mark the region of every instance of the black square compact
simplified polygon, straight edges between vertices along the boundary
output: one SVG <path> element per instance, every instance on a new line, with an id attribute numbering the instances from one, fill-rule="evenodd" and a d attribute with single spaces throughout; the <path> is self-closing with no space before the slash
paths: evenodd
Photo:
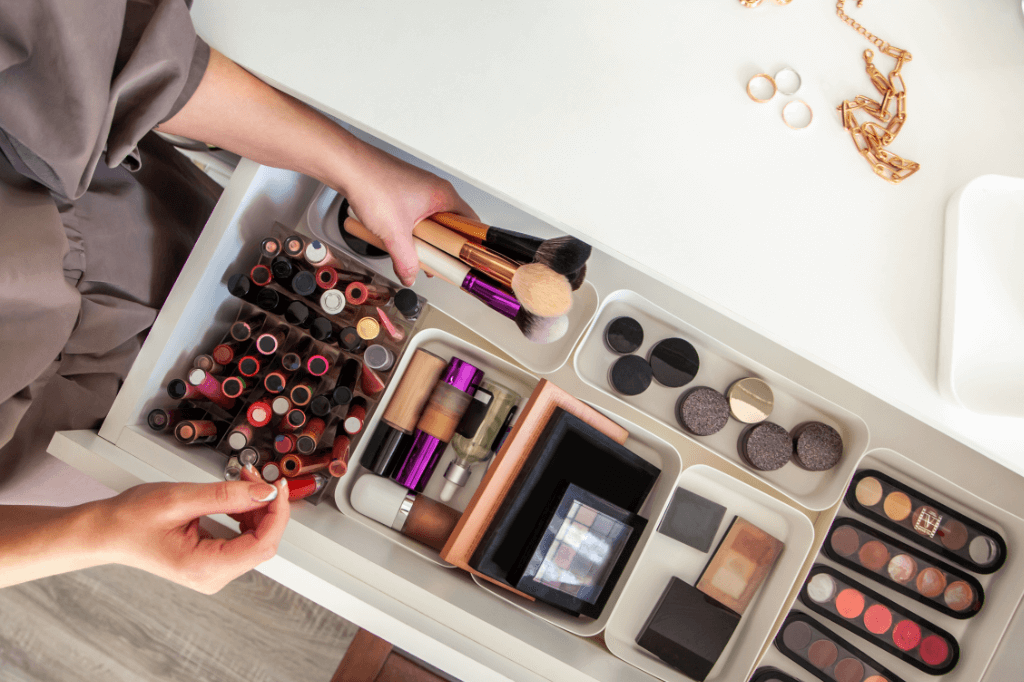
<path id="1" fill-rule="evenodd" d="M 493 579 L 509 585 L 508 574 L 524 554 L 531 553 L 536 544 L 536 530 L 541 529 L 551 517 L 550 502 L 563 492 L 566 484 L 573 484 L 593 495 L 632 514 L 638 513 L 660 474 L 660 469 L 625 447 L 617 443 L 560 407 L 552 415 L 469 561 L 472 568 Z"/>

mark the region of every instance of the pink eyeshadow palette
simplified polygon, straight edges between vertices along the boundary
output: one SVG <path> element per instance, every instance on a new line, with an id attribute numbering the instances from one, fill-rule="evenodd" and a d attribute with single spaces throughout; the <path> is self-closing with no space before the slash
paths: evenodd
<path id="1" fill-rule="evenodd" d="M 975 578 L 897 540 L 854 519 L 837 517 L 823 546 L 824 554 L 837 563 L 953 618 L 964 619 L 976 616 L 984 602 L 984 590 Z"/>
<path id="2" fill-rule="evenodd" d="M 859 513 L 917 544 L 969 570 L 982 574 L 991 574 L 1000 568 L 1005 561 L 1007 552 L 1006 543 L 998 533 L 881 472 L 873 470 L 862 470 L 855 475 L 845 497 L 846 504 Z"/>
<path id="3" fill-rule="evenodd" d="M 872 643 L 928 674 L 941 675 L 949 672 L 957 665 L 960 653 L 958 644 L 952 635 L 829 567 L 818 565 L 813 568 L 800 593 L 800 600 L 811 610 Z"/>
<path id="4" fill-rule="evenodd" d="M 776 647 L 785 655 L 824 682 L 903 682 L 903 680 L 808 616 L 798 611 L 790 611 L 774 641 Z"/>

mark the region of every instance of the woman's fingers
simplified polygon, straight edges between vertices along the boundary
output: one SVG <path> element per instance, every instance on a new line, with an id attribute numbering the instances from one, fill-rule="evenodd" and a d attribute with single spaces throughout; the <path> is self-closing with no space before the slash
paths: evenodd
<path id="1" fill-rule="evenodd" d="M 274 556 L 288 522 L 290 513 L 287 484 L 286 479 L 281 479 L 275 486 L 279 491 L 277 498 L 269 505 L 258 525 L 253 529 L 229 540 L 211 540 L 201 543 L 198 549 L 200 555 L 196 560 L 208 562 L 215 567 L 218 578 L 225 579 L 224 584 Z"/>
<path id="2" fill-rule="evenodd" d="M 404 286 L 413 286 L 419 270 L 419 262 L 411 235 L 403 232 L 396 232 L 384 240 L 384 244 L 392 259 L 394 272 Z"/>
<path id="3" fill-rule="evenodd" d="M 167 496 L 165 513 L 174 521 L 184 523 L 196 518 L 212 514 L 241 514 L 264 506 L 278 496 L 278 488 L 264 482 L 226 481 L 212 484 L 179 484 L 170 489 Z"/>

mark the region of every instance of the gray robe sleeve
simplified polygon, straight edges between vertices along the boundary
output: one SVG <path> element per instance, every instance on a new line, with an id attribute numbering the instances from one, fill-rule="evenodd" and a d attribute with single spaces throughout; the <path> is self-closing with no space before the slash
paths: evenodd
<path id="1" fill-rule="evenodd" d="M 209 47 L 195 34 L 185 0 L 22 0 L 4 0 L 0 5 L 0 149 L 22 174 L 29 175 L 58 195 L 74 201 L 87 190 L 98 162 L 113 168 L 121 164 L 147 132 L 176 113 L 196 90 L 208 63 Z"/>

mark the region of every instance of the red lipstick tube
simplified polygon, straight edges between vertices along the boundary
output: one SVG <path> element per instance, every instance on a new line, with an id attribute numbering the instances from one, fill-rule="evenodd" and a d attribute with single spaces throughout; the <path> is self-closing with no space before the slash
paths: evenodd
<path id="1" fill-rule="evenodd" d="M 328 478 L 321 473 L 314 473 L 306 476 L 293 478 L 288 481 L 289 491 L 289 500 L 292 501 L 303 499 L 320 492 L 326 485 Z"/>
<path id="2" fill-rule="evenodd" d="M 325 423 L 323 419 L 319 418 L 312 418 L 306 423 L 304 428 L 298 436 L 296 443 L 296 448 L 300 454 L 308 455 L 315 451 L 323 434 L 325 427 Z"/>

